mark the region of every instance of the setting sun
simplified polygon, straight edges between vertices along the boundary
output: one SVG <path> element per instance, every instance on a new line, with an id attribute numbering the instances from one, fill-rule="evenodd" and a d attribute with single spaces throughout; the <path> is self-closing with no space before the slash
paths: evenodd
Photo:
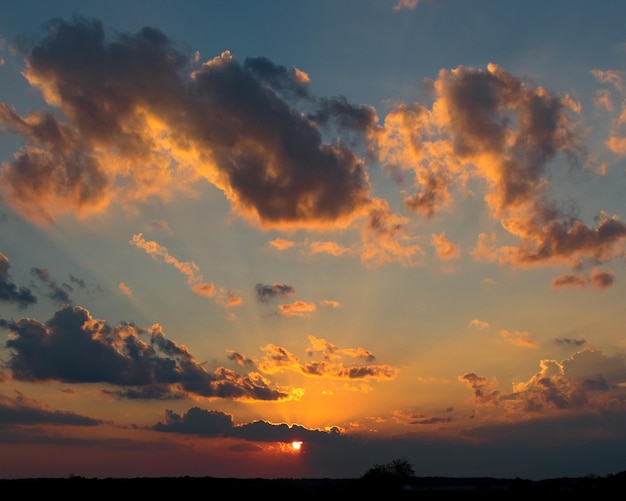
<path id="1" fill-rule="evenodd" d="M 295 451 L 300 451 L 302 447 L 302 441 L 293 441 L 291 444 L 291 448 Z"/>

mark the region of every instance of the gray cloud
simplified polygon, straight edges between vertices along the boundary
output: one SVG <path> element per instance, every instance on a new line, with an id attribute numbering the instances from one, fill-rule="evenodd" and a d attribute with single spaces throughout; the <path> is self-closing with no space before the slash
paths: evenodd
<path id="1" fill-rule="evenodd" d="M 63 425 L 86 426 L 94 426 L 100 424 L 100 421 L 68 411 L 52 411 L 39 407 L 34 402 L 26 400 L 20 393 L 14 400 L 0 395 L 0 426 L 13 425 L 31 425 L 46 424 Z"/>
<path id="2" fill-rule="evenodd" d="M 24 381 L 41 381 L 56 380 L 69 383 L 107 383 L 119 386 L 139 387 L 138 392 L 127 395 L 132 398 L 154 396 L 162 398 L 166 388 L 175 394 L 182 392 L 201 396 L 235 399 L 279 400 L 289 396 L 268 386 L 263 380 L 220 367 L 213 373 L 208 373 L 185 348 L 166 338 L 158 324 L 147 331 L 127 323 L 112 327 L 103 321 L 94 319 L 86 309 L 66 305 L 44 324 L 32 319 L 24 318 L 14 322 L 2 322 L 12 333 L 5 345 L 11 355 L 5 366 L 12 371 L 13 379 Z"/>
<path id="3" fill-rule="evenodd" d="M 18 286 L 10 280 L 9 269 L 10 267 L 9 260 L 4 254 L 0 253 L 0 302 L 17 303 L 19 308 L 25 308 L 36 303 L 37 299 L 33 294 L 29 288 Z"/>
<path id="4" fill-rule="evenodd" d="M 341 434 L 338 428 L 333 428 L 327 431 L 307 428 L 299 425 L 275 424 L 263 421 L 256 421 L 240 425 L 235 425 L 232 416 L 219 411 L 202 409 L 198 407 L 192 407 L 185 413 L 181 415 L 167 409 L 165 422 L 159 422 L 152 428 L 157 431 L 190 434 L 211 437 L 229 437 L 238 438 L 250 441 L 271 442 L 291 442 L 295 440 L 300 440 L 309 443 L 321 443 L 339 440 L 349 440 L 346 436 Z"/>
<path id="5" fill-rule="evenodd" d="M 255 287 L 256 296 L 259 301 L 263 302 L 267 302 L 272 300 L 277 297 L 284 297 L 294 295 L 296 291 L 294 287 L 289 285 L 285 284 L 276 283 L 271 285 L 258 283 Z"/>
<path id="6" fill-rule="evenodd" d="M 35 218 L 53 220 L 56 214 L 72 209 L 87 213 L 104 209 L 115 195 L 126 201 L 140 200 L 170 189 L 172 175 L 180 182 L 204 176 L 224 191 L 236 211 L 263 226 L 326 226 L 359 218 L 370 204 L 370 185 L 362 162 L 355 152 L 343 146 L 323 143 L 321 131 L 302 109 L 297 109 L 287 99 L 307 99 L 307 81 L 302 72 L 281 67 L 264 58 L 248 59 L 242 65 L 228 51 L 199 67 L 159 30 L 147 27 L 134 34 L 116 34 L 109 37 L 99 21 L 76 17 L 70 21 L 53 20 L 45 37 L 31 45 L 20 47 L 28 65 L 25 74 L 30 83 L 40 88 L 47 103 L 62 110 L 65 120 L 44 112 L 21 117 L 6 104 L 0 103 L 0 127 L 28 139 L 27 147 L 1 169 L 6 201 L 25 214 Z M 356 108 L 341 100 L 331 106 L 333 116 L 346 116 L 337 123 L 354 125 Z M 150 132 L 149 121 L 161 123 L 170 145 L 164 148 Z M 192 148 L 201 153 L 190 165 L 187 159 Z M 126 169 L 130 161 L 135 168 Z"/>

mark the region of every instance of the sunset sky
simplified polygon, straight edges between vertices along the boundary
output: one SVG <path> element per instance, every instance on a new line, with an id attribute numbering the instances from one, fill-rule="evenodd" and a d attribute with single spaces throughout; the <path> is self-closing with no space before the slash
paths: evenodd
<path id="1" fill-rule="evenodd" d="M 372 466 L 405 457 L 418 475 L 547 478 L 626 471 L 626 170 L 626 2 L 458 0 L 64 1 L 0 1 L 0 478 L 182 476 L 359 478 Z"/>

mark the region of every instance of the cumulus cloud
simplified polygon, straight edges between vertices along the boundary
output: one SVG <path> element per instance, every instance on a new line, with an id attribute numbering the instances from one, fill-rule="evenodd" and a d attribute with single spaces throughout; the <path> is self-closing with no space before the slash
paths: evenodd
<path id="1" fill-rule="evenodd" d="M 553 94 L 546 89 L 510 75 L 497 65 L 491 64 L 485 69 L 461 67 L 451 70 L 441 70 L 437 78 L 431 82 L 433 101 L 431 109 L 420 103 L 399 105 L 385 117 L 383 132 L 377 135 L 379 157 L 388 167 L 413 174 L 416 192 L 405 200 L 408 209 L 429 217 L 452 205 L 456 192 L 466 193 L 468 180 L 475 177 L 483 180 L 488 188 L 484 198 L 492 217 L 500 222 L 503 228 L 520 242 L 516 245 L 499 245 L 495 234 L 482 234 L 473 257 L 515 266 L 566 265 L 574 269 L 585 265 L 602 263 L 623 254 L 626 226 L 615 216 L 600 212 L 594 228 L 560 209 L 557 201 L 550 199 L 550 165 L 557 155 L 567 158 L 573 168 L 587 165 L 588 161 L 577 119 L 581 107 L 570 96 Z"/>
<path id="2" fill-rule="evenodd" d="M 10 265 L 9 260 L 4 254 L 0 253 L 0 302 L 15 303 L 22 309 L 36 303 L 37 299 L 29 288 L 17 285 L 11 281 L 9 271 Z"/>
<path id="3" fill-rule="evenodd" d="M 318 338 L 310 334 L 308 338 L 310 346 L 306 351 L 308 356 L 313 356 L 320 353 L 324 359 L 331 360 L 340 359 L 342 354 L 355 358 L 362 358 L 368 362 L 371 362 L 375 360 L 375 356 L 368 350 L 361 348 L 341 348 L 329 342 L 322 338 Z"/>
<path id="4" fill-rule="evenodd" d="M 288 69 L 265 58 L 250 58 L 240 63 L 228 50 L 201 64 L 156 29 L 147 27 L 134 34 L 108 34 L 99 21 L 78 17 L 50 22 L 46 35 L 29 46 L 18 46 L 26 61 L 25 78 L 41 91 L 46 103 L 61 113 L 34 112 L 22 117 L 6 103 L 0 103 L 0 130 L 24 137 L 27 145 L 0 169 L 4 200 L 19 212 L 34 220 L 51 222 L 64 213 L 84 217 L 107 209 L 112 200 L 130 207 L 154 197 L 167 201 L 179 191 L 191 191 L 198 180 L 207 180 L 222 191 L 236 214 L 263 229 L 299 228 L 329 230 L 345 228 L 360 220 L 371 221 L 381 219 L 381 200 L 373 198 L 365 161 L 355 146 L 371 150 L 368 141 L 378 133 L 378 118 L 372 106 L 351 104 L 343 97 L 313 97 L 309 91 L 310 76 L 296 68 Z M 369 237 L 382 236 L 387 250 L 377 257 L 406 259 L 413 249 L 400 250 L 403 244 L 396 228 L 393 245 L 389 231 L 369 233 Z M 374 241 L 367 240 L 366 256 L 372 256 Z M 328 134 L 341 137 L 341 141 L 324 142 Z"/>
<path id="5" fill-rule="evenodd" d="M 626 410 L 624 395 L 620 385 L 626 380 L 626 365 L 622 356 L 617 355 L 609 357 L 594 349 L 585 349 L 575 354 L 570 358 L 560 362 L 555 360 L 540 360 L 540 370 L 527 381 L 513 383 L 513 392 L 506 393 L 495 379 L 491 381 L 472 372 L 458 378 L 470 387 L 474 394 L 471 402 L 476 405 L 500 406 L 511 412 L 537 415 L 568 409 L 585 409 L 597 412 L 616 410 Z"/>
<path id="6" fill-rule="evenodd" d="M 168 395 L 176 392 L 203 397 L 251 400 L 279 400 L 289 398 L 290 394 L 271 387 L 266 379 L 256 372 L 242 375 L 221 366 L 212 373 L 208 372 L 194 358 L 184 345 L 179 345 L 166 337 L 160 326 L 156 324 L 148 330 L 126 323 L 113 327 L 101 320 L 95 319 L 85 308 L 65 306 L 44 324 L 33 319 L 23 318 L 15 322 L 3 321 L 2 325 L 10 331 L 5 345 L 10 354 L 6 366 L 11 372 L 14 379 L 20 381 L 59 381 L 67 383 L 105 383 L 120 387 L 136 387 L 140 395 Z"/>
<path id="7" fill-rule="evenodd" d="M 381 381 L 395 379 L 400 371 L 396 368 L 385 364 L 379 365 L 370 364 L 376 359 L 372 353 L 362 348 L 341 348 L 320 338 L 309 336 L 310 348 L 307 349 L 307 355 L 311 358 L 317 355 L 321 355 L 321 360 L 310 360 L 305 363 L 300 362 L 298 357 L 284 348 L 270 343 L 261 349 L 266 353 L 257 363 L 258 369 L 265 373 L 271 374 L 283 371 L 292 371 L 308 377 L 320 377 L 334 379 L 363 380 L 377 380 Z M 367 363 L 360 364 L 346 364 L 342 361 L 344 357 L 362 359 Z"/>

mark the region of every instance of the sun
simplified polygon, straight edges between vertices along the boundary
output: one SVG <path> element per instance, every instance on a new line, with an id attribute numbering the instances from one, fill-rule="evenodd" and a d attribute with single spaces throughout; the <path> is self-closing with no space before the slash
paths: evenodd
<path id="1" fill-rule="evenodd" d="M 294 441 L 290 443 L 292 450 L 296 451 L 300 451 L 302 447 L 303 443 L 302 441 Z"/>

